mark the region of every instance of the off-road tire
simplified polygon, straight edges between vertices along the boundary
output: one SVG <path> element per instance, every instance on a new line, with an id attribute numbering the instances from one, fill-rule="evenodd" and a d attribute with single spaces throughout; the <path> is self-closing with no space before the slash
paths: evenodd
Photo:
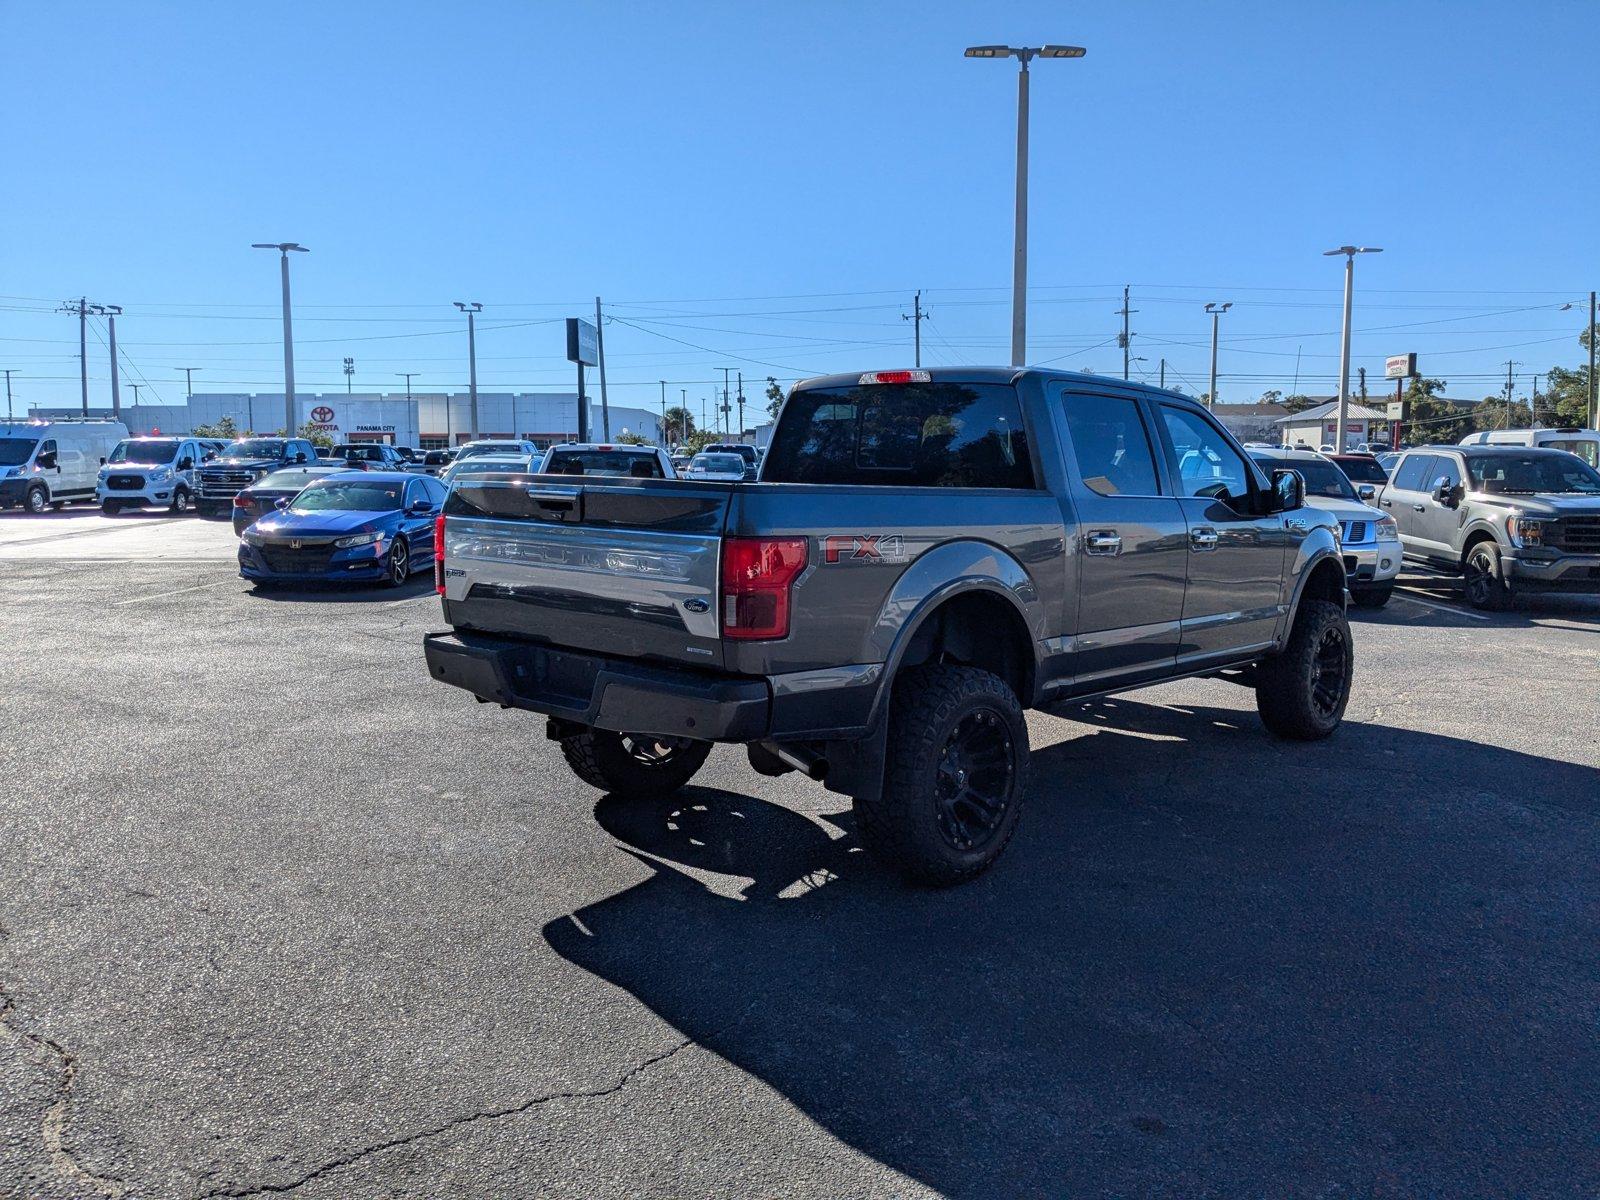
<path id="1" fill-rule="evenodd" d="M 1349 698 L 1353 673 L 1353 643 L 1345 612 L 1338 603 L 1311 599 L 1301 604 L 1285 649 L 1257 666 L 1256 693 L 1258 713 L 1268 729 L 1279 737 L 1295 740 L 1319 740 L 1332 734 L 1341 722 Z"/>
<path id="2" fill-rule="evenodd" d="M 1513 606 L 1516 595 L 1504 575 L 1502 558 L 1498 544 L 1487 539 L 1472 545 L 1463 562 L 1463 597 L 1469 607 L 1485 611 L 1505 611 Z"/>
<path id="3" fill-rule="evenodd" d="M 883 785 L 878 799 L 857 798 L 853 801 L 858 834 L 863 845 L 875 857 L 914 882 L 947 887 L 977 877 L 1000 856 L 1015 831 L 1028 781 L 1028 737 L 1021 706 L 1013 690 L 999 676 L 973 667 L 930 665 L 911 669 L 896 679 L 891 702 Z M 949 755 L 964 727 L 1004 744 L 990 753 L 994 766 L 985 767 L 999 815 L 986 804 L 981 810 L 967 806 L 987 822 L 981 837 L 964 847 L 950 835 L 951 824 Z M 970 776 L 965 768 L 958 773 L 963 789 Z"/>
<path id="4" fill-rule="evenodd" d="M 683 787 L 705 763 L 711 749 L 711 743 L 686 739 L 655 738 L 649 735 L 628 735 L 604 730 L 587 729 L 560 739 L 561 750 L 570 768 L 583 781 L 606 792 L 632 799 L 663 798 Z M 647 747 L 672 748 L 655 762 L 647 761 Z"/>
<path id="5" fill-rule="evenodd" d="M 1393 583 L 1359 590 L 1352 590 L 1351 597 L 1354 604 L 1358 607 L 1372 609 L 1379 609 L 1385 606 L 1391 598 L 1393 590 Z"/>

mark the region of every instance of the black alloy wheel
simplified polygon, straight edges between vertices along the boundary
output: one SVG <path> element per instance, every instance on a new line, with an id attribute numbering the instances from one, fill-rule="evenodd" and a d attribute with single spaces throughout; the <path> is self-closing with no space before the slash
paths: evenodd
<path id="1" fill-rule="evenodd" d="M 1347 625 L 1339 624 L 1325 627 L 1314 655 L 1311 685 L 1311 702 L 1317 713 L 1324 718 L 1331 717 L 1341 709 L 1346 694 L 1345 665 L 1348 657 L 1347 638 Z"/>
<path id="2" fill-rule="evenodd" d="M 948 735 L 936 767 L 935 781 L 939 832 L 949 846 L 962 852 L 985 849 L 1001 829 L 1013 792 L 1012 784 L 1016 769 L 1016 750 L 1007 724 L 996 710 L 985 707 L 967 712 Z"/>

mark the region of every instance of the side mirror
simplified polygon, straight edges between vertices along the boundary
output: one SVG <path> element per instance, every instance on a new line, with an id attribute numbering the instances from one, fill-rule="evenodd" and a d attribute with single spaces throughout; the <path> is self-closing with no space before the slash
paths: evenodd
<path id="1" fill-rule="evenodd" d="M 1446 507 L 1456 507 L 1455 487 L 1442 479 L 1433 490 L 1432 495 L 1434 502 Z"/>
<path id="2" fill-rule="evenodd" d="M 279 510 L 285 510 L 288 506 L 289 502 L 289 498 L 279 498 L 274 503 L 274 507 Z"/>
<path id="3" fill-rule="evenodd" d="M 44 469 L 53 469 L 57 467 L 57 457 L 53 452 L 36 456 L 36 465 Z"/>
<path id="4" fill-rule="evenodd" d="M 1304 506 L 1305 486 L 1302 476 L 1292 469 L 1277 469 L 1272 472 L 1271 480 L 1272 486 L 1271 494 L 1274 510 L 1278 512 L 1296 511 Z"/>
<path id="5" fill-rule="evenodd" d="M 425 500 L 414 502 L 407 511 L 410 515 L 425 515 L 433 513 L 435 510 L 433 504 Z"/>
<path id="6" fill-rule="evenodd" d="M 1371 484 L 1362 484 L 1357 487 L 1358 497 L 1364 502 L 1373 500 L 1376 496 L 1376 488 Z"/>
<path id="7" fill-rule="evenodd" d="M 304 452 L 297 452 L 294 461 L 298 464 L 302 464 L 306 462 L 307 458 Z"/>
<path id="8" fill-rule="evenodd" d="M 103 466 L 107 464 L 107 456 L 99 456 L 99 464 Z"/>
<path id="9" fill-rule="evenodd" d="M 202 462 L 209 462 L 214 460 L 218 457 L 216 451 L 210 451 L 203 455 Z"/>
<path id="10" fill-rule="evenodd" d="M 194 465 L 193 458 L 187 456 L 179 460 L 178 465 L 178 470 L 185 470 L 192 469 Z"/>

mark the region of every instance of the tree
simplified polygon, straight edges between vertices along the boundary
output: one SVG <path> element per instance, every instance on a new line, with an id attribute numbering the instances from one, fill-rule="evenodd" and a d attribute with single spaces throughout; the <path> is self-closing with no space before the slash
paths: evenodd
<path id="1" fill-rule="evenodd" d="M 1259 399 L 1259 403 L 1264 404 L 1277 404 L 1281 402 L 1283 394 L 1280 390 L 1273 389 L 1263 392 Z"/>
<path id="2" fill-rule="evenodd" d="M 616 443 L 627 445 L 651 445 L 652 443 L 645 437 L 629 430 L 618 435 L 615 439 Z"/>
<path id="3" fill-rule="evenodd" d="M 1552 365 L 1546 375 L 1546 390 L 1540 394 L 1537 412 L 1539 420 L 1545 425 L 1576 426 L 1587 426 L 1589 419 L 1589 370 L 1586 362 L 1574 371 Z"/>
<path id="4" fill-rule="evenodd" d="M 233 440 L 239 436 L 239 431 L 236 424 L 231 416 L 225 415 L 215 424 L 204 424 L 193 427 L 193 436 L 207 438 Z"/>
<path id="5" fill-rule="evenodd" d="M 666 410 L 665 419 L 668 435 L 668 440 L 675 443 L 687 440 L 695 431 L 695 424 L 692 415 L 686 407 L 676 406 Z"/>
<path id="6" fill-rule="evenodd" d="M 1445 380 L 1418 377 L 1411 379 L 1404 398 L 1408 403 L 1404 434 L 1412 444 L 1453 443 L 1474 429 L 1479 410 L 1437 395 L 1448 385 Z"/>
<path id="7" fill-rule="evenodd" d="M 331 447 L 336 444 L 332 434 L 323 429 L 308 424 L 300 427 L 299 436 L 307 439 L 317 446 Z"/>
<path id="8" fill-rule="evenodd" d="M 1300 412 L 1312 407 L 1316 402 L 1312 397 L 1302 394 L 1296 393 L 1283 397 L 1280 402 L 1286 409 L 1291 414 Z"/>
<path id="9" fill-rule="evenodd" d="M 767 412 L 775 420 L 784 401 L 784 392 L 775 377 L 767 377 L 767 386 L 765 392 L 767 403 Z"/>
<path id="10" fill-rule="evenodd" d="M 715 430 L 694 430 L 683 444 L 683 448 L 692 455 L 697 453 L 707 445 L 720 440 L 720 436 Z"/>

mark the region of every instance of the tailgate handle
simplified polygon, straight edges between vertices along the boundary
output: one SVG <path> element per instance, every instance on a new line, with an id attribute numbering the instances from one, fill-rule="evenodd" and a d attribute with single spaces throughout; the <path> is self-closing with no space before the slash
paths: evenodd
<path id="1" fill-rule="evenodd" d="M 526 488 L 526 494 L 536 509 L 535 515 L 545 518 L 566 521 L 581 521 L 583 513 L 583 492 L 581 488 L 558 488 L 554 487 L 536 488 Z"/>

